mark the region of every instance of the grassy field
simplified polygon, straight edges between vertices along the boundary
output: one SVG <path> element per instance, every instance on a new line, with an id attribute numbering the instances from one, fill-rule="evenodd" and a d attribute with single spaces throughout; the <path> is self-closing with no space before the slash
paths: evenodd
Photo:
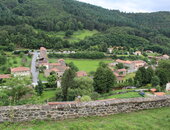
<path id="1" fill-rule="evenodd" d="M 42 81 L 47 81 L 47 77 L 44 76 L 44 73 L 40 73 L 38 78 Z"/>
<path id="2" fill-rule="evenodd" d="M 127 74 L 124 78 L 124 80 L 126 80 L 130 78 L 134 78 L 135 77 L 135 73 L 129 73 L 131 74 Z"/>
<path id="3" fill-rule="evenodd" d="M 88 59 L 65 59 L 66 63 L 68 63 L 72 62 L 78 67 L 80 71 L 85 71 L 89 73 L 91 71 L 96 71 L 97 67 L 98 67 L 100 62 L 109 63 L 113 62 L 113 60 L 107 59 L 92 60 Z M 51 59 L 48 61 L 52 62 L 56 62 L 58 60 L 54 59 Z"/>
<path id="4" fill-rule="evenodd" d="M 49 91 L 44 91 L 42 95 L 39 97 L 38 102 L 44 103 L 44 101 L 49 100 L 51 98 L 55 97 L 56 91 L 54 90 L 47 90 Z"/>
<path id="5" fill-rule="evenodd" d="M 53 37 L 59 37 L 65 40 L 67 40 L 71 42 L 76 42 L 82 40 L 87 37 L 93 36 L 95 34 L 99 32 L 96 30 L 91 31 L 87 30 L 79 30 L 75 32 L 74 32 L 72 36 L 69 38 L 65 38 L 65 32 L 64 31 L 56 32 L 47 32 L 48 36 Z"/>
<path id="6" fill-rule="evenodd" d="M 169 130 L 170 126 L 170 108 L 161 108 L 157 109 L 147 110 L 137 112 L 127 113 L 120 114 L 103 117 L 91 117 L 85 118 L 73 119 L 62 121 L 36 121 L 21 123 L 10 124 L 8 123 L 0 124 L 0 126 L 1 130 L 135 130 L 133 129 L 141 130 L 145 130 L 143 129 L 150 130 Z"/>

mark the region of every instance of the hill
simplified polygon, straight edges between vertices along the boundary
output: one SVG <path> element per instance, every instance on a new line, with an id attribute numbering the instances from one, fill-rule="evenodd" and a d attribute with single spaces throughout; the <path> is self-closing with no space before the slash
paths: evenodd
<path id="1" fill-rule="evenodd" d="M 40 46 L 44 46 L 48 48 L 59 49 L 69 48 L 72 49 L 84 49 L 104 51 L 107 47 L 116 45 L 127 46 L 146 49 L 151 49 L 151 50 L 163 53 L 170 53 L 170 12 L 141 13 L 124 13 L 117 10 L 109 10 L 96 6 L 80 2 L 73 0 L 0 0 L 0 49 L 9 50 L 9 46 L 12 46 L 28 48 L 39 48 Z M 75 37 L 71 35 L 82 30 L 91 31 L 96 30 L 100 33 L 93 35 L 86 35 L 90 37 L 76 38 L 76 40 L 71 40 Z M 62 37 L 58 36 L 59 32 L 64 32 Z M 80 37 L 83 35 L 85 34 L 80 34 Z M 49 33 L 54 35 L 49 35 Z M 43 31 L 36 31 L 41 30 Z"/>

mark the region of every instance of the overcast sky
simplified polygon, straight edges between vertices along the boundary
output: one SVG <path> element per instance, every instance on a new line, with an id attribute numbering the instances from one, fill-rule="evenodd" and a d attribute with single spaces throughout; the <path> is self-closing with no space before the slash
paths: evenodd
<path id="1" fill-rule="evenodd" d="M 108 9 L 114 9 L 119 10 L 125 12 L 148 12 L 165 11 L 170 11 L 170 0 L 77 0 L 80 1 L 88 3 L 95 5 L 101 6 Z"/>

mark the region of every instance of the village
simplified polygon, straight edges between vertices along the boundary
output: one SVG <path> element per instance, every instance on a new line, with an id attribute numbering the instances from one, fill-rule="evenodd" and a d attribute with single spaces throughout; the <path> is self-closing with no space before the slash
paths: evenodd
<path id="1" fill-rule="evenodd" d="M 57 76 L 57 80 L 56 82 L 58 87 L 61 87 L 61 79 L 65 71 L 69 69 L 69 67 L 67 63 L 66 63 L 64 59 L 56 59 L 56 62 L 54 63 L 49 62 L 48 53 L 47 49 L 43 47 L 41 47 L 39 51 L 31 52 L 32 56 L 32 59 L 31 68 L 29 67 L 21 67 L 11 68 L 10 70 L 11 74 L 0 74 L 0 78 L 1 80 L 5 79 L 9 79 L 13 77 L 23 77 L 23 76 L 32 78 L 32 84 L 34 88 L 38 84 L 39 78 L 39 76 L 40 70 L 43 75 L 45 77 L 51 76 L 49 75 L 54 74 Z M 169 58 L 169 56 L 165 54 L 166 55 L 158 56 L 148 56 L 148 57 L 150 60 L 155 59 L 156 61 L 154 65 L 148 65 L 145 61 L 141 60 L 124 60 L 118 59 L 114 60 L 110 63 L 108 63 L 108 66 L 111 70 L 115 76 L 116 78 L 117 83 L 122 83 L 126 80 L 128 79 L 124 78 L 128 75 L 135 75 L 139 68 L 144 67 L 146 68 L 151 67 L 154 69 L 158 66 L 158 62 L 161 60 L 168 60 Z M 81 71 L 81 70 L 76 72 L 76 76 L 79 77 L 89 77 L 93 79 L 93 76 L 88 74 L 86 71 Z M 63 54 L 77 53 L 74 51 L 65 51 L 63 52 L 55 52 L 58 53 L 65 53 Z M 142 52 L 141 51 L 137 51 L 133 53 L 135 54 L 133 55 L 141 56 L 142 54 Z M 111 54 L 113 53 L 114 49 L 115 48 L 108 48 L 108 53 Z M 166 88 L 167 91 L 170 90 L 170 83 L 167 83 Z M 154 53 L 151 51 L 147 50 L 146 53 Z M 46 83 L 48 81 L 43 81 L 43 83 Z"/>

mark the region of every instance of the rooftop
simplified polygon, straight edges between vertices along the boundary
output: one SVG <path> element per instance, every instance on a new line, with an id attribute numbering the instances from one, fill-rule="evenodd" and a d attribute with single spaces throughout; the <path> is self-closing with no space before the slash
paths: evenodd
<path id="1" fill-rule="evenodd" d="M 0 79 L 4 79 L 11 78 L 11 75 L 9 74 L 0 74 Z"/>
<path id="2" fill-rule="evenodd" d="M 84 71 L 80 71 L 76 73 L 78 78 L 79 77 L 87 76 L 87 73 Z"/>
<path id="3" fill-rule="evenodd" d="M 30 68 L 24 67 L 19 67 L 15 68 L 11 68 L 11 72 L 19 72 L 26 71 L 30 71 Z"/>

